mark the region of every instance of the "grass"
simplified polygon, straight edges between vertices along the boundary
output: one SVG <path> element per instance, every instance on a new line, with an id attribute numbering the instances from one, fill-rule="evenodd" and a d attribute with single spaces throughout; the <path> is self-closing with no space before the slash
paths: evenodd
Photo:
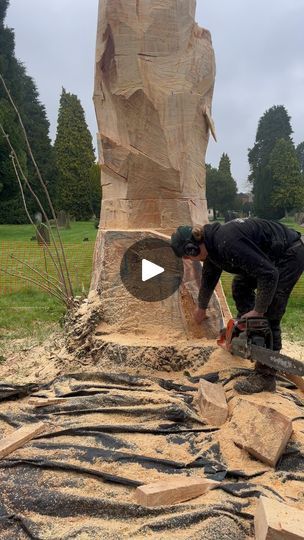
<path id="1" fill-rule="evenodd" d="M 33 287 L 20 278 L 13 278 L 2 272 L 0 272 L 0 360 L 5 357 L 4 350 L 6 345 L 12 340 L 29 338 L 39 343 L 56 328 L 58 329 L 58 323 L 62 318 L 65 312 L 65 306 L 51 296 Z M 92 266 L 92 255 L 97 232 L 93 222 L 72 222 L 70 229 L 60 231 L 65 248 L 74 287 L 76 294 L 88 291 Z M 12 253 L 38 269 L 45 270 L 45 260 L 43 249 L 38 249 L 36 241 L 31 241 L 31 237 L 35 235 L 34 227 L 30 225 L 0 225 L 0 266 L 19 272 L 22 267 L 22 273 L 32 276 L 30 272 L 19 265 L 8 256 Z M 48 259 L 47 264 L 47 270 L 52 273 L 52 265 Z M 88 241 L 83 242 L 85 237 Z"/>
<path id="2" fill-rule="evenodd" d="M 82 242 L 86 237 L 90 241 L 95 241 L 96 237 L 97 231 L 92 220 L 87 222 L 71 222 L 71 229 L 60 229 L 60 234 L 64 243 L 75 243 Z M 31 225 L 0 225 L 0 241 L 18 241 L 31 242 L 31 238 L 35 235 L 35 228 Z M 52 228 L 52 229 L 56 236 L 56 229 Z"/>
<path id="3" fill-rule="evenodd" d="M 37 290 L 30 288 L 25 288 L 25 283 L 19 280 L 20 290 L 12 293 L 0 294 L 0 347 L 4 341 L 32 336 L 39 341 L 57 324 L 64 312 L 64 307 L 55 299 Z M 87 289 L 89 285 L 92 262 L 92 254 L 97 232 L 93 222 L 72 222 L 70 229 L 61 231 L 63 241 L 66 247 L 75 286 L 80 292 Z M 302 317 L 304 306 L 304 275 L 295 289 L 289 302 L 287 311 L 283 320 L 283 331 L 288 334 L 289 338 L 303 342 L 303 327 Z M 31 247 L 36 243 L 30 240 L 35 232 L 31 225 L 0 225 L 0 248 L 1 241 L 10 242 L 10 246 L 17 246 L 18 242 L 25 248 L 25 252 L 31 253 Z M 223 285 L 228 302 L 234 314 L 235 309 L 231 293 L 231 282 L 234 276 L 223 274 Z M 282 220 L 286 225 L 294 228 L 303 233 L 304 229 L 290 220 Z M 33 261 L 37 265 L 43 264 L 43 258 Z M 1 360 L 1 346 L 0 348 L 0 362 Z M 86 237 L 89 241 L 83 242 Z"/>
<path id="4" fill-rule="evenodd" d="M 0 296 L 0 336 L 2 337 L 13 329 L 14 337 L 24 337 L 28 335 L 39 322 L 46 323 L 51 323 L 58 322 L 65 312 L 65 307 L 58 301 L 54 298 L 37 290 L 28 288 L 17 292 Z M 21 327 L 18 322 L 18 314 L 22 313 L 23 323 Z"/>
<path id="5" fill-rule="evenodd" d="M 33 289 L 25 289 L 15 293 L 2 295 L 0 297 L 0 363 L 5 362 L 6 348 L 12 340 L 23 340 L 27 338 L 36 344 L 42 343 L 53 331 L 58 329 L 58 323 L 64 315 L 65 311 L 64 306 L 50 296 Z"/>

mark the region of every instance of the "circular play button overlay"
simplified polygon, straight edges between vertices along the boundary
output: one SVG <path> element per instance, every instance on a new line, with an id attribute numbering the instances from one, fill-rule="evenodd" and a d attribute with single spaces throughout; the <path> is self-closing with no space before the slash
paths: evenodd
<path id="1" fill-rule="evenodd" d="M 175 255 L 169 243 L 163 240 L 154 238 L 147 238 L 132 244 L 125 253 L 121 262 L 120 273 L 122 282 L 128 291 L 136 298 L 148 302 L 157 302 L 165 299 L 172 295 L 179 287 L 182 281 L 183 275 L 183 261 Z"/>

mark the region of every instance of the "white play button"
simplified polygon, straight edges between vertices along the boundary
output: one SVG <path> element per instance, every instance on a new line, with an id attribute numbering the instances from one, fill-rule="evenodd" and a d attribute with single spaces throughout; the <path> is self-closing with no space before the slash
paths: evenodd
<path id="1" fill-rule="evenodd" d="M 155 277 L 155 276 L 159 275 L 164 272 L 165 269 L 162 267 L 146 259 L 142 259 L 142 281 L 144 282 Z"/>

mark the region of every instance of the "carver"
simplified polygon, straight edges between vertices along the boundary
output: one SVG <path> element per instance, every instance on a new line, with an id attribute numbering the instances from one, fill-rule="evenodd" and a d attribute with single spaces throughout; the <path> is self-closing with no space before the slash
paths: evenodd
<path id="1" fill-rule="evenodd" d="M 202 278 L 197 307 L 194 315 L 197 322 L 202 323 L 207 317 L 206 309 L 223 270 L 235 275 L 232 284 L 232 293 L 238 313 L 237 317 L 267 317 L 273 334 L 273 350 L 277 351 L 281 350 L 281 323 L 291 292 L 304 270 L 304 242 L 299 233 L 278 222 L 255 218 L 237 219 L 222 225 L 217 222 L 203 226 L 180 226 L 172 236 L 171 245 L 177 256 L 196 261 L 204 261 L 202 273 Z M 249 377 L 238 382 L 235 387 L 239 393 L 249 393 L 275 390 L 275 371 L 256 362 L 255 370 Z"/>

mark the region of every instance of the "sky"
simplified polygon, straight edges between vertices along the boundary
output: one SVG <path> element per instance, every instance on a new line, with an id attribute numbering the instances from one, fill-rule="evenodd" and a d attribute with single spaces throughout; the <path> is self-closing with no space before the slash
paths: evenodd
<path id="1" fill-rule="evenodd" d="M 211 31 L 216 58 L 217 72 L 213 104 L 213 115 L 217 130 L 218 144 L 210 139 L 206 161 L 217 167 L 223 151 L 229 154 L 232 166 L 232 173 L 241 191 L 248 191 L 248 149 L 253 146 L 259 119 L 267 109 L 274 105 L 284 105 L 291 117 L 294 141 L 296 145 L 304 140 L 304 33 L 303 29 L 304 13 L 304 0 L 197 0 L 197 11 L 196 18 L 199 24 Z M 34 79 L 51 124 L 51 138 L 55 138 L 59 101 L 62 87 L 79 97 L 86 113 L 86 117 L 96 147 L 96 122 L 92 99 L 94 79 L 94 64 L 98 0 L 11 0 L 5 25 L 15 29 L 16 55 L 26 66 L 28 74 Z"/>

